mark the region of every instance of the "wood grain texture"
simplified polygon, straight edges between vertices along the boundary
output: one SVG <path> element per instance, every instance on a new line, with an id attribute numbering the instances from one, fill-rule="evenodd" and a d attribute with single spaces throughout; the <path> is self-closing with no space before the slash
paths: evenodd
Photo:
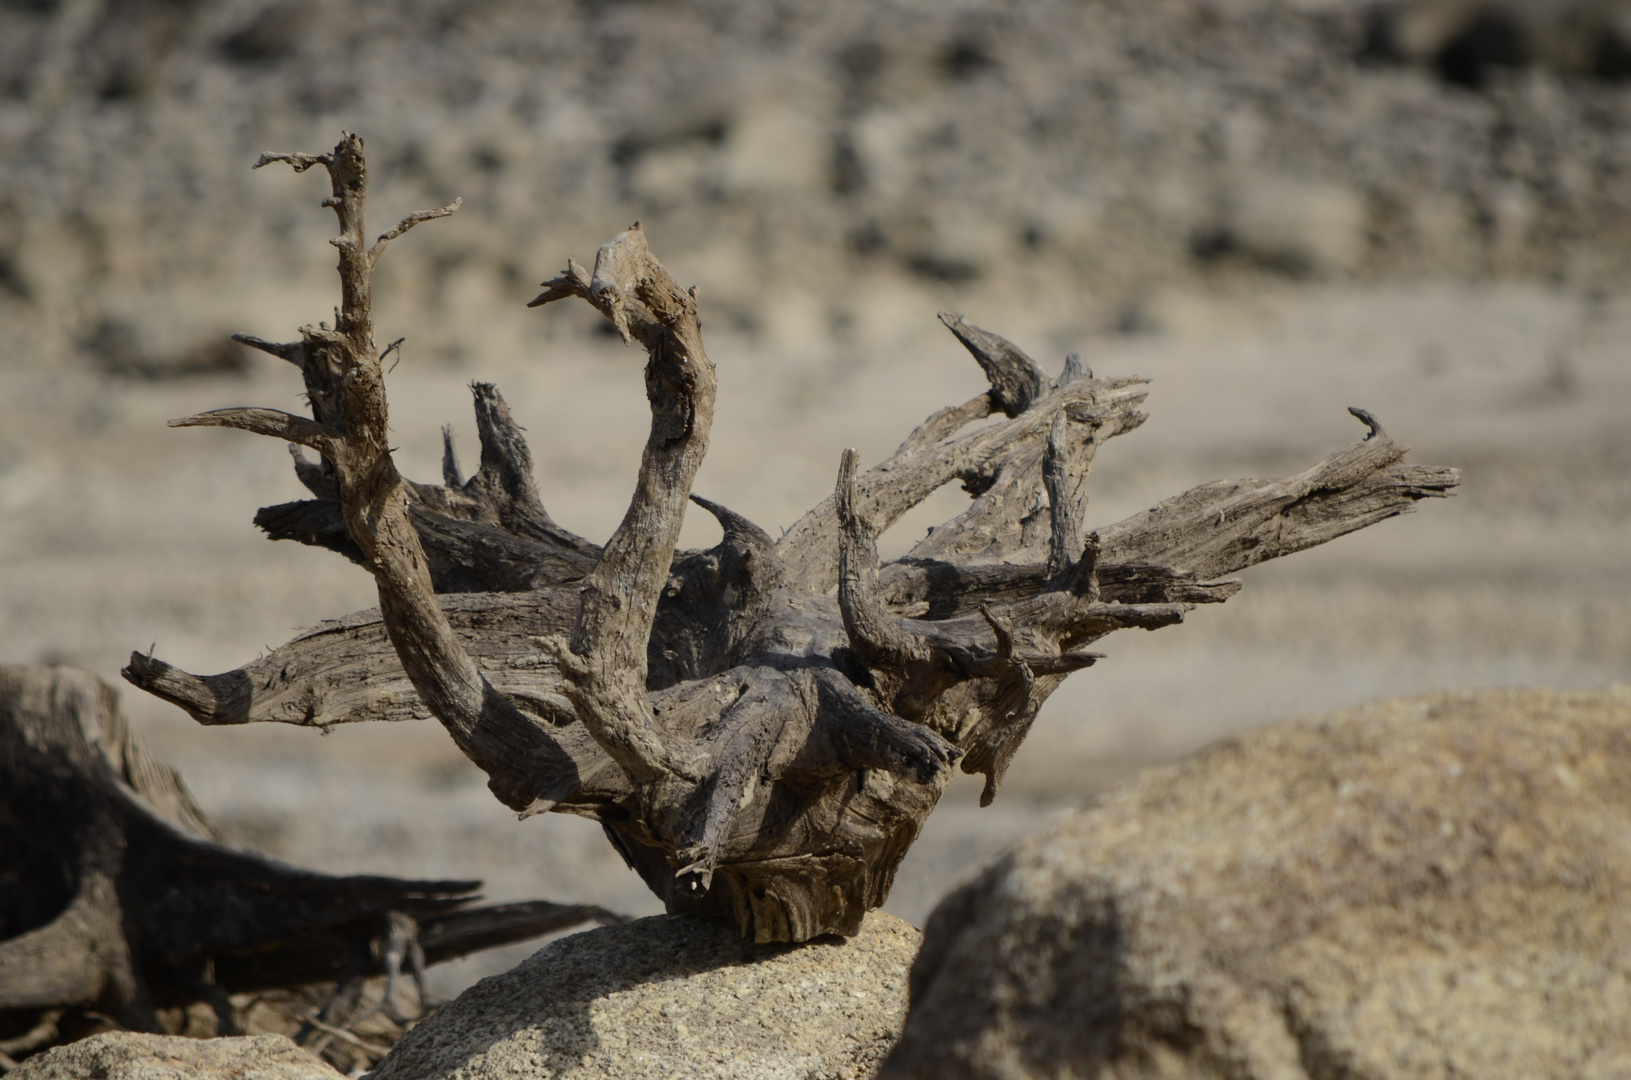
<path id="1" fill-rule="evenodd" d="M 584 922 L 617 919 L 597 908 L 540 901 L 472 909 L 479 881 L 407 881 L 379 876 L 337 876 L 311 872 L 223 844 L 177 774 L 152 756 L 124 723 L 113 690 L 86 671 L 0 664 L 0 1021 L 9 1032 L 40 1011 L 79 1007 L 103 1012 L 128 1029 L 159 1032 L 158 1008 L 204 1000 L 216 1006 L 224 1034 L 234 1025 L 227 994 L 324 982 L 355 983 L 372 974 L 401 975 L 404 955 L 423 965 Z"/>
<path id="2" fill-rule="evenodd" d="M 884 902 L 897 867 L 956 767 L 985 776 L 988 803 L 1042 704 L 1066 677 L 1099 659 L 1087 647 L 1116 629 L 1172 626 L 1196 604 L 1223 602 L 1240 587 L 1222 576 L 1405 512 L 1459 483 L 1455 469 L 1412 467 L 1367 413 L 1368 437 L 1293 478 L 1209 483 L 1093 533 L 1086 524 L 1087 481 L 1099 446 L 1143 423 L 1144 379 L 1096 377 L 1073 355 L 1055 380 L 1013 343 L 950 314 L 941 317 L 988 375 L 990 391 L 928 417 L 889 458 L 867 470 L 847 451 L 834 492 L 773 542 L 763 529 L 689 491 L 712 425 L 715 373 L 703 344 L 695 291 L 682 290 L 652 253 L 638 224 L 603 246 L 590 271 L 570 260 L 530 306 L 577 300 L 594 306 L 624 340 L 644 347 L 651 426 L 627 516 L 602 550 L 563 530 L 547 516 L 530 479 L 530 453 L 494 389 L 476 385 L 484 464 L 463 484 L 449 448 L 442 486 L 411 484 L 398 477 L 383 438 L 386 405 L 368 318 L 371 260 L 360 260 L 362 144 L 351 136 L 330 154 L 277 158 L 330 171 L 341 225 L 342 312 L 336 330 L 306 328 L 301 345 L 262 346 L 302 368 L 313 407 L 312 428 L 259 416 L 246 427 L 325 447 L 321 463 L 296 462 L 314 501 L 265 509 L 256 520 L 273 535 L 336 549 L 371 570 L 380 586 L 380 609 L 318 628 L 238 671 L 199 679 L 148 657 L 134 656 L 126 677 L 211 723 L 269 720 L 313 724 L 434 714 L 490 777 L 498 798 L 523 813 L 549 809 L 593 817 L 671 911 L 724 915 L 758 942 L 855 933 L 864 912 Z M 958 481 L 970 504 L 896 561 L 879 563 L 876 535 L 940 488 Z M 694 500 L 721 521 L 724 539 L 708 551 L 675 552 L 685 508 Z"/>

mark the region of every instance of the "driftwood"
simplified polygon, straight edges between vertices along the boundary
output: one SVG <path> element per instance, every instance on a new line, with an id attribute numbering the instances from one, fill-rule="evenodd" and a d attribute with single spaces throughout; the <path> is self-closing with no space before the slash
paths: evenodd
<path id="1" fill-rule="evenodd" d="M 162 1031 L 159 1009 L 203 1001 L 214 1007 L 220 1033 L 232 1033 L 237 1025 L 229 995 L 331 982 L 338 988 L 313 1021 L 331 1027 L 348 1023 L 366 978 L 387 976 L 386 1008 L 395 1009 L 397 979 L 409 974 L 422 981 L 424 965 L 590 921 L 616 919 L 596 907 L 533 902 L 472 908 L 477 881 L 413 881 L 377 876 L 339 877 L 307 871 L 225 845 L 175 773 L 152 756 L 124 723 L 112 689 L 89 673 L 68 668 L 0 666 L 0 1063 L 56 1038 L 55 1020 L 40 1013 L 77 1007 L 98 1011 L 131 1030 Z"/>
<path id="2" fill-rule="evenodd" d="M 1053 379 L 1013 344 L 950 315 L 941 318 L 989 375 L 991 390 L 929 417 L 888 460 L 863 471 L 852 450 L 842 455 L 835 492 L 777 539 L 733 512 L 690 493 L 713 419 L 715 373 L 699 333 L 697 293 L 680 288 L 650 252 L 639 224 L 603 246 L 590 273 L 571 261 L 531 304 L 585 300 L 646 351 L 652 422 L 628 515 L 603 548 L 565 531 L 546 514 L 533 483 L 528 448 L 494 388 L 473 387 L 483 460 L 465 481 L 448 446 L 442 486 L 415 484 L 398 475 L 388 448 L 386 399 L 370 313 L 370 276 L 383 246 L 411 226 L 454 207 L 414 215 L 367 246 L 363 215 L 367 184 L 361 139 L 348 134 L 331 154 L 263 156 L 330 175 L 343 299 L 334 326 L 304 327 L 297 343 L 239 340 L 293 363 L 304 377 L 312 418 L 249 407 L 205 413 L 173 424 L 242 428 L 295 443 L 296 469 L 314 499 L 262 510 L 256 520 L 269 534 L 339 550 L 375 575 L 381 606 L 320 627 L 240 670 L 200 678 L 147 655 L 133 655 L 125 677 L 210 724 L 274 721 L 310 725 L 435 715 L 508 807 L 524 815 L 553 810 L 592 817 L 671 911 L 722 914 L 760 942 L 854 933 L 864 912 L 884 902 L 896 868 L 941 794 L 953 766 L 984 775 L 988 803 L 1041 705 L 1066 676 L 1099 659 L 1087 647 L 1114 630 L 1174 625 L 1195 605 L 1226 600 L 1240 585 L 1219 577 L 1403 513 L 1459 483 L 1454 469 L 1412 466 L 1367 413 L 1368 437 L 1292 478 L 1210 483 L 1094 533 L 1087 530 L 1085 487 L 1097 447 L 1143 422 L 1144 379 L 1095 377 L 1073 356 Z M 939 487 L 958 480 L 972 503 L 900 559 L 880 566 L 875 536 Z M 675 552 L 688 500 L 717 518 L 724 538 L 711 550 Z"/>

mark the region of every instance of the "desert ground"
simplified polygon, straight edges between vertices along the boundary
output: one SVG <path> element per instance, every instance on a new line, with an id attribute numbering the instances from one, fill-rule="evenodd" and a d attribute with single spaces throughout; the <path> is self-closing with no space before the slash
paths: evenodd
<path id="1" fill-rule="evenodd" d="M 1134 769 L 1182 755 L 1243 727 L 1402 693 L 1517 684 L 1591 688 L 1631 680 L 1631 286 L 1623 270 L 1627 90 L 1537 68 L 1475 89 L 1442 86 L 1425 70 L 1355 63 L 1364 29 L 1357 0 L 1235 2 L 1036 7 L 1027 21 L 976 5 L 836 5 L 832 19 L 748 17 L 731 5 L 562 5 L 552 29 L 503 2 L 437 23 L 436 5 L 407 5 L 396 23 L 337 4 L 204 4 L 177 30 L 163 5 L 10 5 L 0 83 L 0 545 L 0 661 L 79 664 L 112 681 L 133 649 L 200 673 L 235 667 L 307 626 L 375 603 L 368 574 L 329 552 L 265 540 L 249 522 L 258 507 L 303 497 L 283 447 L 236 432 L 166 429 L 165 419 L 232 404 L 299 408 L 296 373 L 260 354 L 190 375 L 183 360 L 235 330 L 283 341 L 334 303 L 320 180 L 248 169 L 259 149 L 322 151 L 348 126 L 369 135 L 381 221 L 464 194 L 464 210 L 396 242 L 378 281 L 381 338 L 409 337 L 388 384 L 403 472 L 438 477 L 443 423 L 473 458 L 468 381 L 496 382 L 529 434 L 544 503 L 561 524 L 599 541 L 622 516 L 647 422 L 638 354 L 597 329 L 589 311 L 525 309 L 535 284 L 638 218 L 679 281 L 698 284 L 721 391 L 712 444 L 696 488 L 775 532 L 830 493 L 843 447 L 875 463 L 929 413 L 982 391 L 982 373 L 933 317 L 947 308 L 1012 340 L 1053 370 L 1074 350 L 1098 373 L 1152 378 L 1146 425 L 1104 449 L 1094 466 L 1092 523 L 1107 524 L 1208 479 L 1295 473 L 1364 434 L 1345 408 L 1368 408 L 1416 462 L 1463 469 L 1454 498 L 1248 574 L 1240 596 L 1153 635 L 1123 630 L 1048 703 L 993 807 L 978 809 L 973 780 L 955 783 L 903 867 L 888 909 L 918 924 L 947 887 L 1016 838 Z M 489 899 L 587 900 L 633 915 L 658 907 L 592 825 L 556 814 L 518 823 L 434 725 L 201 729 L 175 709 L 125 687 L 124 708 L 235 842 L 323 871 L 484 879 Z M 956 511 L 966 495 L 946 488 L 882 538 L 886 558 Z M 525 945 L 448 965 L 433 980 L 444 995 L 531 952 Z M 480 48 L 530 33 L 550 46 L 486 59 Z M 711 545 L 718 530 L 697 513 L 682 543 Z M 365 42 L 349 54 L 326 33 Z"/>

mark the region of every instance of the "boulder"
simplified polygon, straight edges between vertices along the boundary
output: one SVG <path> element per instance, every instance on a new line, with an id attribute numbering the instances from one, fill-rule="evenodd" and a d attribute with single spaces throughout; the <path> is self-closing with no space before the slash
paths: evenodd
<path id="1" fill-rule="evenodd" d="M 370 1076 L 370 1080 L 487 1080 L 540 1077 L 562 1080 L 722 1077 L 750 1079 L 869 1078 L 900 1032 L 905 1015 L 907 974 L 921 937 L 913 927 L 883 912 L 872 912 L 855 938 L 824 937 L 802 945 L 754 945 L 723 921 L 689 916 L 657 916 L 559 939 L 510 972 L 484 980 L 411 1030 Z"/>
<path id="2" fill-rule="evenodd" d="M 1631 687 L 1592 693 L 1510 690 L 1398 700 L 1245 733 L 1178 765 L 1145 773 L 1028 842 L 944 900 L 931 916 L 912 976 L 910 1020 L 879 1075 L 890 1078 L 1165 1077 L 1297 1078 L 1606 1077 L 1631 1071 Z"/>
<path id="3" fill-rule="evenodd" d="M 47 1051 L 24 1062 L 7 1080 L 339 1080 L 344 1075 L 281 1035 L 204 1039 L 120 1032 L 100 1034 Z"/>

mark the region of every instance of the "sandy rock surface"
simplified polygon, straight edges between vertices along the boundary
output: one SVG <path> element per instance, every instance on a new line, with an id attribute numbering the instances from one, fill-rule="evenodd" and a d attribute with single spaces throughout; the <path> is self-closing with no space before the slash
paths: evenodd
<path id="1" fill-rule="evenodd" d="M 1631 1070 L 1631 911 L 1623 901 L 1631 887 L 1631 688 L 1595 693 L 1503 691 L 1397 700 L 1243 734 L 1181 765 L 1148 772 L 1028 843 L 945 900 L 931 917 L 913 974 L 911 1021 L 881 1075 L 893 1078 L 1108 1076 L 1353 1077 L 1607 1077 Z"/>
<path id="2" fill-rule="evenodd" d="M 231 1038 L 201 1039 L 120 1032 L 101 1034 L 51 1050 L 28 1060 L 9 1076 L 14 1080 L 336 1080 L 343 1075 L 283 1036 L 271 1035 Z"/>
<path id="3" fill-rule="evenodd" d="M 730 1077 L 751 1080 L 870 1077 L 904 1022 L 907 971 L 921 938 L 916 929 L 882 912 L 870 915 L 860 935 L 852 939 L 826 938 L 801 946 L 761 946 L 740 940 L 725 921 L 664 915 L 560 939 L 511 972 L 484 980 L 409 1033 L 371 1075 L 372 1080 L 496 1080 L 501 1077 L 606 1078 Z"/>

